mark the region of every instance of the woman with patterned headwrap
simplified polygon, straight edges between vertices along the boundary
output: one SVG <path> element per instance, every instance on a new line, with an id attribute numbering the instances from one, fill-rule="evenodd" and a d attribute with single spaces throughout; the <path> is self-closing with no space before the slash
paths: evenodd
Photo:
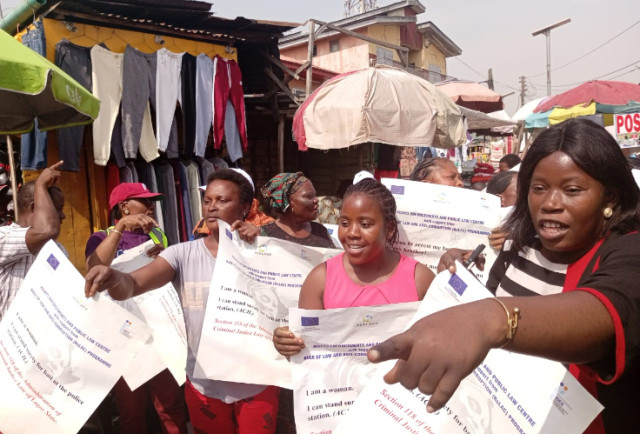
<path id="1" fill-rule="evenodd" d="M 267 182 L 261 189 L 261 193 L 268 204 L 276 220 L 260 227 L 260 235 L 282 239 L 304 245 L 318 247 L 335 247 L 326 229 L 322 224 L 312 221 L 317 219 L 319 211 L 319 201 L 312 183 L 301 171 L 296 173 L 280 173 Z M 276 432 L 284 434 L 296 434 L 296 429 L 293 408 L 293 392 L 287 389 L 281 389 L 279 399 L 278 427 Z"/>
<path id="2" fill-rule="evenodd" d="M 318 217 L 318 200 L 312 182 L 301 172 L 295 173 L 280 173 L 267 182 L 261 190 L 263 196 L 268 203 L 276 219 L 275 221 L 260 227 L 261 235 L 282 239 L 309 246 L 334 248 L 335 247 L 325 227 L 321 224 L 313 221 Z"/>

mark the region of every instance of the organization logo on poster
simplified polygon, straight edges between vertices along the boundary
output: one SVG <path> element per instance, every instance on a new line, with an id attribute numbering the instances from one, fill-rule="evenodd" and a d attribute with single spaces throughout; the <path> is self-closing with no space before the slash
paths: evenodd
<path id="1" fill-rule="evenodd" d="M 267 244 L 261 244 L 263 245 L 258 245 L 256 252 L 258 255 L 269 256 L 272 254 L 268 251 L 268 247 Z"/>
<path id="2" fill-rule="evenodd" d="M 356 324 L 357 327 L 370 326 L 374 326 L 378 324 L 378 322 L 374 320 L 374 316 L 371 314 L 364 314 L 360 321 Z"/>
<path id="3" fill-rule="evenodd" d="M 130 338 L 133 336 L 129 329 L 132 325 L 132 322 L 128 320 L 127 319 L 121 327 L 119 333 L 128 338 Z"/>
<path id="4" fill-rule="evenodd" d="M 310 262 L 311 260 L 311 259 L 308 255 L 306 250 L 305 249 L 301 249 L 300 252 L 300 257 L 304 260 Z"/>
<path id="5" fill-rule="evenodd" d="M 572 406 L 564 398 L 569 389 L 567 385 L 563 382 L 561 382 L 557 390 L 555 397 L 552 396 L 554 406 L 561 414 L 565 415 L 572 410 Z"/>
<path id="6" fill-rule="evenodd" d="M 446 192 L 438 192 L 434 201 L 437 202 L 445 204 L 449 204 L 450 202 L 450 200 Z"/>

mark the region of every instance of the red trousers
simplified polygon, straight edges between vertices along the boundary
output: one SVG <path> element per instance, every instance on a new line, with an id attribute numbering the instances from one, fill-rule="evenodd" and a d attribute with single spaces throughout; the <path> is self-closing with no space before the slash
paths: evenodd
<path id="1" fill-rule="evenodd" d="M 148 432 L 146 417 L 147 401 L 151 400 L 158 414 L 163 432 L 167 434 L 187 434 L 187 418 L 183 394 L 175 379 L 169 371 L 166 369 L 132 392 L 123 378 L 119 379 L 113 389 L 120 422 L 121 434 L 138 434 Z"/>
<path id="2" fill-rule="evenodd" d="M 208 397 L 202 394 L 187 380 L 185 387 L 185 398 L 191 422 L 195 433 L 200 434 L 208 433 L 213 434 L 275 434 L 276 420 L 278 410 L 278 387 L 270 386 L 257 395 L 228 404 L 220 400 Z"/>

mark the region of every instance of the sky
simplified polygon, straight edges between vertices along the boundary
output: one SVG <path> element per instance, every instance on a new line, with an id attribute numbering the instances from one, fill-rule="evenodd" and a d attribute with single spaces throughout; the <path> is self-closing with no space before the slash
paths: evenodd
<path id="1" fill-rule="evenodd" d="M 421 0 L 427 11 L 418 17 L 418 22 L 431 21 L 462 49 L 462 55 L 447 59 L 447 74 L 457 78 L 479 81 L 487 80 L 487 69 L 492 68 L 496 91 L 503 95 L 513 92 L 517 93 L 504 98 L 507 112 L 512 115 L 520 104 L 520 76 L 525 76 L 528 88 L 526 101 L 546 96 L 546 44 L 544 35 L 533 37 L 530 33 L 570 17 L 570 23 L 551 31 L 552 94 L 560 93 L 590 79 L 615 80 L 640 83 L 640 7 L 640 0 Z M 214 0 L 211 10 L 218 16 L 229 18 L 240 16 L 251 18 L 304 23 L 309 17 L 330 22 L 343 18 L 344 0 Z M 0 0 L 4 14 L 23 0 Z M 392 4 L 394 0 L 377 0 L 378 7 Z"/>

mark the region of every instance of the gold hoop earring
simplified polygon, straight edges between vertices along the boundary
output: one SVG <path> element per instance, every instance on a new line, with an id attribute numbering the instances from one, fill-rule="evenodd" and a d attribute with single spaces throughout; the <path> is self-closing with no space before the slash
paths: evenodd
<path id="1" fill-rule="evenodd" d="M 612 217 L 613 213 L 613 212 L 612 208 L 608 207 L 603 210 L 603 214 L 606 220 Z"/>
<path id="2" fill-rule="evenodd" d="M 124 213 L 125 215 L 129 215 L 129 210 L 128 209 L 124 209 Z"/>

